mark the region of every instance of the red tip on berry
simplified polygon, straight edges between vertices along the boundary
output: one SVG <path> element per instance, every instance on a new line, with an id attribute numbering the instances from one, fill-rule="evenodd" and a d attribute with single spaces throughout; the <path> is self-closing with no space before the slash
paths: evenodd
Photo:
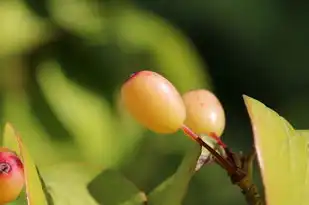
<path id="1" fill-rule="evenodd" d="M 133 72 L 125 82 L 125 83 L 131 80 L 132 79 L 133 79 L 138 76 L 142 74 L 142 75 L 146 76 L 155 75 L 155 73 L 151 71 L 147 70 L 143 70 L 141 71 Z"/>
<path id="2" fill-rule="evenodd" d="M 130 77 L 126 79 L 124 83 L 125 83 L 136 77 L 141 71 L 138 71 L 133 73 L 129 76 Z"/>
<path id="3" fill-rule="evenodd" d="M 142 71 L 137 71 L 139 72 L 135 72 L 130 75 L 129 79 L 130 79 L 134 77 L 140 73 Z"/>
<path id="4" fill-rule="evenodd" d="M 212 131 L 209 135 L 210 137 L 214 139 L 217 143 L 218 144 L 222 147 L 225 148 L 228 146 L 214 133 Z"/>

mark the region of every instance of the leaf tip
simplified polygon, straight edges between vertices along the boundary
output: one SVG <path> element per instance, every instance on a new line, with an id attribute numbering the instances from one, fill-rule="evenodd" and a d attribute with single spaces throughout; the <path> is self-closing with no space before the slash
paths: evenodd
<path id="1" fill-rule="evenodd" d="M 6 122 L 4 126 L 3 134 L 7 133 L 8 132 L 14 133 L 15 135 L 15 130 L 13 125 L 11 124 L 13 123 L 7 122 Z"/>
<path id="2" fill-rule="evenodd" d="M 4 127 L 7 128 L 13 129 L 13 126 L 11 122 L 6 122 Z"/>
<path id="3" fill-rule="evenodd" d="M 251 102 L 249 101 L 255 100 L 253 98 L 247 95 L 243 94 L 242 96 L 244 101 L 246 105 L 249 105 L 247 104 Z"/>
<path id="4" fill-rule="evenodd" d="M 252 106 L 252 105 L 257 104 L 262 104 L 262 103 L 255 99 L 251 97 L 244 94 L 242 96 L 244 100 L 245 104 L 247 108 L 247 110 L 250 110 Z"/>
<path id="5" fill-rule="evenodd" d="M 8 122 L 6 122 L 4 126 L 4 133 L 10 133 L 15 134 L 13 135 L 19 138 L 19 135 L 17 131 L 14 127 L 12 123 Z"/>

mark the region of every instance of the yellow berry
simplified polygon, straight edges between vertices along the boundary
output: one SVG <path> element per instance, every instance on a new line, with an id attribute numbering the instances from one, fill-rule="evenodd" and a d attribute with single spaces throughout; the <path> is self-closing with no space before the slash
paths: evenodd
<path id="1" fill-rule="evenodd" d="M 215 95 L 211 92 L 203 89 L 193 90 L 188 92 L 183 95 L 183 100 L 186 107 L 186 113 L 187 111 L 186 119 L 184 124 L 191 128 L 192 130 L 198 134 L 207 134 L 207 135 L 220 137 L 222 134 L 225 127 L 225 114 L 223 108 L 221 104 Z"/>
<path id="2" fill-rule="evenodd" d="M 181 96 L 171 82 L 159 74 L 155 72 L 145 70 L 133 74 L 123 85 L 121 89 L 121 97 L 125 107 L 128 111 L 136 120 L 149 129 L 157 133 L 166 134 L 176 132 L 182 125 L 186 116 L 186 111 Z"/>
<path id="3" fill-rule="evenodd" d="M 21 161 L 16 154 L 10 151 L 9 149 L 5 148 L 0 148 L 0 204 L 5 204 L 15 200 L 19 195 L 21 192 L 24 185 L 24 178 L 23 165 Z"/>

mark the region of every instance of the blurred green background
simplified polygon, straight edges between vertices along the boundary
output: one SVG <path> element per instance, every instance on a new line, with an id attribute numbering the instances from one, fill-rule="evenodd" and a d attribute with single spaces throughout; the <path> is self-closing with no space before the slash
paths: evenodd
<path id="1" fill-rule="evenodd" d="M 233 149 L 247 151 L 252 147 L 252 136 L 249 121 L 241 95 L 246 94 L 263 102 L 286 118 L 298 129 L 305 129 L 309 127 L 307 122 L 309 97 L 306 90 L 309 86 L 309 57 L 309 34 L 307 6 L 302 2 L 267 0 L 204 1 L 198 0 L 187 1 L 147 0 L 118 1 L 88 0 L 0 0 L 0 114 L 2 125 L 7 121 L 12 122 L 23 138 L 37 164 L 42 169 L 68 162 L 81 162 L 97 169 L 113 168 L 119 170 L 142 190 L 148 193 L 175 172 L 183 157 L 188 141 L 182 133 L 168 136 L 159 136 L 144 129 L 127 115 L 119 101 L 119 89 L 122 83 L 132 72 L 147 69 L 161 73 L 174 83 L 181 93 L 196 88 L 206 88 L 214 91 L 223 104 L 227 117 L 227 126 L 222 139 Z M 183 204 L 189 205 L 196 204 L 236 205 L 246 204 L 237 186 L 232 186 L 225 172 L 214 164 L 203 169 L 194 176 Z M 256 180 L 260 184 L 259 173 L 255 172 Z M 115 190 L 119 187 L 109 187 Z"/>

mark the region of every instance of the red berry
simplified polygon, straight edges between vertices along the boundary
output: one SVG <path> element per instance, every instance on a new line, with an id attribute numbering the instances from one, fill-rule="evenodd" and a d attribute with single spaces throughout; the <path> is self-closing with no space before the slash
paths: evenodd
<path id="1" fill-rule="evenodd" d="M 5 204 L 10 202 L 14 200 L 18 197 L 21 192 L 24 185 L 24 178 L 23 165 L 21 161 L 15 153 L 6 148 L 0 148 L 0 204 Z"/>

